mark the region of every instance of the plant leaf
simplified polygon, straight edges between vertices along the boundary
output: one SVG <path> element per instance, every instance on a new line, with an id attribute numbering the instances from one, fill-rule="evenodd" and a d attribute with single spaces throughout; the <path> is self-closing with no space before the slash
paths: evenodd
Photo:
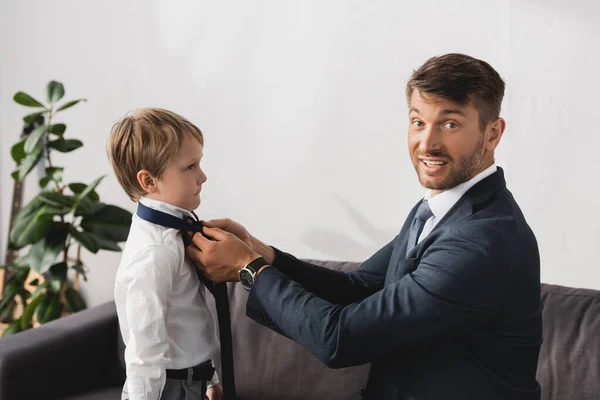
<path id="1" fill-rule="evenodd" d="M 14 267 L 18 269 L 29 269 L 29 255 L 27 254 L 25 254 L 14 261 Z"/>
<path id="2" fill-rule="evenodd" d="M 48 184 L 51 180 L 48 176 L 44 177 L 45 178 L 40 179 L 39 184 L 40 188 L 44 189 Z"/>
<path id="3" fill-rule="evenodd" d="M 74 213 L 75 216 L 83 216 L 92 215 L 100 209 L 106 205 L 104 203 L 96 202 L 92 201 L 89 197 L 82 199 Z"/>
<path id="4" fill-rule="evenodd" d="M 32 151 L 38 144 L 47 130 L 48 126 L 44 124 L 35 128 L 27 137 L 25 144 L 24 149 L 26 153 L 31 153 Z"/>
<path id="5" fill-rule="evenodd" d="M 9 279 L 11 282 L 15 282 L 16 283 L 21 287 L 23 286 L 29 274 L 30 270 L 28 267 L 25 268 L 18 266 L 15 265 L 13 273 Z"/>
<path id="6" fill-rule="evenodd" d="M 10 321 L 17 306 L 16 300 L 12 299 L 6 303 L 2 306 L 0 306 L 0 321 L 5 323 Z"/>
<path id="7" fill-rule="evenodd" d="M 62 181 L 62 177 L 64 169 L 63 167 L 51 167 L 45 169 L 46 175 L 50 177 L 50 179 L 54 180 L 54 181 L 58 182 Z"/>
<path id="8" fill-rule="evenodd" d="M 43 147 L 39 143 L 33 150 L 33 151 L 26 156 L 20 165 L 19 168 L 18 180 L 21 181 L 26 177 L 38 162 L 41 158 L 43 154 Z"/>
<path id="9" fill-rule="evenodd" d="M 30 268 L 41 274 L 45 273 L 54 263 L 60 252 L 64 249 L 66 240 L 68 235 L 68 228 L 72 225 L 65 223 L 52 222 L 47 235 L 32 245 L 30 252 Z"/>
<path id="10" fill-rule="evenodd" d="M 92 233 L 101 238 L 110 240 L 114 242 L 122 242 L 126 240 L 130 229 L 132 214 L 128 211 L 113 205 L 106 205 L 94 214 L 87 216 L 83 218 L 80 225 L 83 230 Z"/>
<path id="11" fill-rule="evenodd" d="M 11 147 L 11 155 L 14 161 L 18 164 L 24 159 L 26 155 L 25 150 L 24 148 L 26 139 L 23 139 L 18 142 Z"/>
<path id="12" fill-rule="evenodd" d="M 50 274 L 50 288 L 57 293 L 60 292 L 61 288 L 67 277 L 67 263 L 63 261 L 58 263 L 51 266 L 49 270 Z"/>
<path id="13" fill-rule="evenodd" d="M 96 236 L 95 235 L 96 241 L 97 241 L 99 245 L 99 249 L 110 251 L 118 252 L 122 251 L 122 250 L 119 245 L 115 242 L 107 239 L 103 239 Z"/>
<path id="14" fill-rule="evenodd" d="M 67 308 L 72 313 L 80 311 L 87 307 L 85 302 L 79 292 L 74 289 L 70 287 L 65 291 L 65 297 Z"/>
<path id="15" fill-rule="evenodd" d="M 80 231 L 73 227 L 71 227 L 70 232 L 74 239 L 86 249 L 93 253 L 97 253 L 99 249 L 99 244 L 96 240 L 94 235 L 86 232 Z"/>
<path id="16" fill-rule="evenodd" d="M 75 194 L 79 194 L 83 192 L 83 191 L 89 186 L 83 183 L 75 182 L 77 183 L 72 183 L 68 185 L 69 189 Z M 99 201 L 99 196 L 95 190 L 93 190 L 88 194 L 87 198 L 95 202 Z"/>
<path id="17" fill-rule="evenodd" d="M 67 207 L 72 208 L 75 203 L 75 196 L 65 195 L 57 192 L 47 191 L 43 192 L 38 196 L 41 201 L 49 205 L 57 207 Z"/>
<path id="18" fill-rule="evenodd" d="M 37 241 L 46 234 L 53 218 L 52 214 L 49 214 L 49 207 L 40 200 L 37 196 L 16 215 L 13 223 L 13 227 L 10 233 L 10 239 L 11 247 L 17 250 L 27 245 L 32 244 Z"/>
<path id="19" fill-rule="evenodd" d="M 18 92 L 13 96 L 13 100 L 19 104 L 23 105 L 24 106 L 32 107 L 45 108 L 45 106 L 35 99 L 29 95 L 23 92 Z"/>
<path id="20" fill-rule="evenodd" d="M 66 127 L 66 125 L 62 123 L 57 123 L 59 124 L 54 124 L 49 127 L 49 132 L 58 136 L 62 136 L 65 133 L 67 125 Z"/>
<path id="21" fill-rule="evenodd" d="M 45 281 L 41 284 L 40 284 L 32 294 L 32 296 L 33 298 L 38 297 L 39 294 L 46 288 L 50 286 L 50 282 L 49 281 Z"/>
<path id="22" fill-rule="evenodd" d="M 65 139 L 61 137 L 60 138 L 52 141 L 48 142 L 48 147 L 56 150 L 63 153 L 67 153 L 75 150 L 83 146 L 82 142 L 76 139 Z"/>
<path id="23" fill-rule="evenodd" d="M 26 306 L 20 319 L 20 326 L 22 330 L 26 329 L 30 326 L 33 315 L 36 309 L 43 299 L 45 297 L 42 295 L 34 298 Z"/>
<path id="24" fill-rule="evenodd" d="M 81 274 L 85 282 L 86 280 L 87 282 L 86 268 L 82 263 L 78 262 L 71 267 L 72 268 L 76 271 Z"/>
<path id="25" fill-rule="evenodd" d="M 58 296 L 54 293 L 48 292 L 41 302 L 38 306 L 35 314 L 37 319 L 40 324 L 43 324 L 56 319 L 59 318 L 62 312 L 63 306 L 60 302 Z"/>
<path id="26" fill-rule="evenodd" d="M 3 332 L 1 337 L 3 338 L 13 334 L 18 333 L 22 331 L 19 318 L 9 324 L 9 325 Z"/>
<path id="27" fill-rule="evenodd" d="M 2 298 L 0 302 L 0 307 L 4 307 L 8 303 L 16 296 L 23 287 L 23 286 L 24 285 L 13 282 L 9 283 L 8 282 L 2 293 Z"/>
<path id="28" fill-rule="evenodd" d="M 50 81 L 47 86 L 46 93 L 47 101 L 52 104 L 56 103 L 58 101 L 63 97 L 65 92 L 63 84 L 59 82 L 55 81 Z"/>
<path id="29" fill-rule="evenodd" d="M 57 112 L 62 111 L 73 106 L 82 101 L 88 101 L 85 99 L 77 99 L 79 100 L 75 100 L 67 102 L 60 106 L 56 111 Z"/>
<path id="30" fill-rule="evenodd" d="M 89 185 L 80 193 L 76 196 L 76 202 L 74 206 L 75 210 L 76 209 L 80 202 L 87 197 L 90 193 L 94 191 L 94 190 L 105 176 L 104 174 L 103 176 L 102 176 L 98 178 Z"/>
<path id="31" fill-rule="evenodd" d="M 41 111 L 33 113 L 27 115 L 23 117 L 23 122 L 24 120 L 25 124 L 30 125 L 36 121 L 39 117 L 43 115 L 47 111 Z"/>

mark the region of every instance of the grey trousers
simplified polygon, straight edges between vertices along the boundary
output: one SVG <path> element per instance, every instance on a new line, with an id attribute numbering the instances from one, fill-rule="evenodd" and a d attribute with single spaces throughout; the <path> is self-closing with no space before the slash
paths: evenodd
<path id="1" fill-rule="evenodd" d="M 167 378 L 160 400 L 206 400 L 206 395 L 207 385 L 205 381 L 192 381 L 188 382 L 181 380 Z M 122 393 L 121 400 L 130 400 L 125 387 Z"/>

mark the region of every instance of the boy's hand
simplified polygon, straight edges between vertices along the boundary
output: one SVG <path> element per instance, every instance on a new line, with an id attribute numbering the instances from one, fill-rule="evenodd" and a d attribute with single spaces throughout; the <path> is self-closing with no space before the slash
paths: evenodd
<path id="1" fill-rule="evenodd" d="M 206 394 L 209 400 L 222 400 L 223 392 L 222 386 L 221 384 L 217 384 L 207 389 L 207 393 Z"/>

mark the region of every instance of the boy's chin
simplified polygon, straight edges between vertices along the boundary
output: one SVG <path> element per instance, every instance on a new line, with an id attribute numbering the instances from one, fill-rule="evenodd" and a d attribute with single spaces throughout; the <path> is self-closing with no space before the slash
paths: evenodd
<path id="1" fill-rule="evenodd" d="M 189 211 L 193 211 L 197 209 L 201 203 L 201 201 L 199 197 L 197 200 L 188 205 L 190 207 L 184 207 Z"/>

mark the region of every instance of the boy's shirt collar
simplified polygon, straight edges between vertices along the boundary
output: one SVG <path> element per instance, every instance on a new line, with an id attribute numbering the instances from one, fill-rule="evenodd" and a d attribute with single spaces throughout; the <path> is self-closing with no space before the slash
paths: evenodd
<path id="1" fill-rule="evenodd" d="M 162 201 L 151 199 L 144 197 L 142 197 L 138 200 L 144 205 L 155 210 L 163 212 L 174 216 L 178 218 L 184 219 L 188 217 L 193 218 L 193 214 L 189 211 L 172 205 Z"/>

